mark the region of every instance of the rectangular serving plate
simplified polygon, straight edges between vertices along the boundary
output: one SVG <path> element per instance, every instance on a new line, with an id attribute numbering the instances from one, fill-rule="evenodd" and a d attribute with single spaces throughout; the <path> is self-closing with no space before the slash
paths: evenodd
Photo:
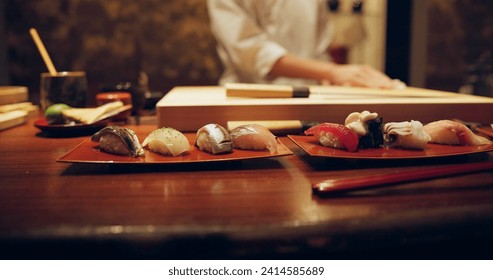
<path id="1" fill-rule="evenodd" d="M 164 155 L 145 149 L 144 156 L 140 157 L 134 157 L 112 154 L 101 151 L 98 147 L 98 143 L 93 142 L 89 139 L 85 140 L 69 152 L 58 159 L 57 162 L 74 163 L 93 163 L 116 164 L 172 164 L 189 163 L 210 162 L 233 161 L 264 158 L 270 158 L 288 155 L 293 155 L 292 151 L 285 146 L 278 140 L 277 151 L 272 153 L 267 150 L 244 150 L 234 149 L 232 153 L 220 154 L 214 155 L 200 150 L 192 144 L 195 142 L 195 134 L 190 134 L 186 133 L 187 137 L 191 145 L 191 149 L 179 156 Z"/>

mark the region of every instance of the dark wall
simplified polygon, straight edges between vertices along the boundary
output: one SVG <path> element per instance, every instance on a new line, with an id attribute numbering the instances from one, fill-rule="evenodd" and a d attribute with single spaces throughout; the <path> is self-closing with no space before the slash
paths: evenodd
<path id="1" fill-rule="evenodd" d="M 431 88 L 457 91 L 460 86 L 464 81 L 468 66 L 474 64 L 482 54 L 488 51 L 493 51 L 493 1 L 477 0 L 430 0 L 428 3 L 428 21 L 429 25 L 426 74 L 426 81 L 427 87 Z"/>
<path id="2" fill-rule="evenodd" d="M 40 72 L 46 72 L 46 68 L 28 32 L 30 27 L 36 27 L 58 71 L 67 70 L 83 70 L 87 72 L 89 83 L 93 94 L 97 93 L 102 86 L 128 81 L 136 83 L 140 72 L 145 71 L 149 77 L 151 90 L 166 92 L 176 85 L 198 85 L 216 84 L 221 71 L 215 52 L 215 43 L 209 29 L 206 6 L 206 2 L 202 0 L 143 0 L 139 1 L 127 0 L 100 1 L 96 0 L 6 0 L 5 10 L 6 30 L 6 37 L 8 48 L 10 83 L 16 85 L 28 85 L 32 94 L 38 92 Z"/>

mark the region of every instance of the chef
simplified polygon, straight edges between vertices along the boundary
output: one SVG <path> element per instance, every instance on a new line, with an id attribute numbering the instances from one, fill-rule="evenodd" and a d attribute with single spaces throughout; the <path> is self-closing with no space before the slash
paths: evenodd
<path id="1" fill-rule="evenodd" d="M 223 84 L 231 82 L 273 84 L 305 85 L 316 84 L 324 84 L 378 88 L 391 88 L 395 86 L 395 82 L 383 73 L 367 65 L 338 64 L 331 62 L 327 51 L 331 43 L 334 32 L 327 6 L 326 0 L 208 0 L 208 9 L 212 31 L 218 43 L 217 50 L 225 69 L 219 83 Z"/>

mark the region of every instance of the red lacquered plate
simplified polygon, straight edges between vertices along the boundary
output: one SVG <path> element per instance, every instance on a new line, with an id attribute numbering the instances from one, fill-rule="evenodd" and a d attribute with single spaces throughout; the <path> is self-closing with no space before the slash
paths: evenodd
<path id="1" fill-rule="evenodd" d="M 53 133 L 83 133 L 88 132 L 88 133 L 96 131 L 104 127 L 109 121 L 109 119 L 104 120 L 91 124 L 59 124 L 53 125 L 48 123 L 46 119 L 42 118 L 34 121 L 34 126 L 44 132 Z"/>
<path id="2" fill-rule="evenodd" d="M 123 164 L 169 164 L 186 163 L 209 162 L 230 161 L 276 157 L 294 154 L 278 140 L 278 148 L 277 152 L 272 153 L 267 150 L 256 151 L 250 150 L 242 150 L 234 149 L 232 153 L 213 155 L 200 150 L 193 145 L 195 138 L 195 134 L 185 134 L 192 146 L 190 150 L 181 155 L 175 157 L 161 154 L 145 149 L 145 153 L 143 157 L 133 158 L 133 157 L 110 154 L 99 150 L 98 143 L 93 142 L 89 139 L 85 140 L 72 150 L 57 160 L 58 162 L 77 163 L 100 163 Z M 139 139 L 143 140 L 147 136 L 139 135 Z"/>
<path id="3" fill-rule="evenodd" d="M 433 144 L 429 143 L 424 150 L 415 150 L 395 148 L 360 149 L 355 152 L 349 152 L 345 150 L 322 146 L 314 136 L 308 136 L 288 135 L 288 137 L 307 153 L 312 156 L 319 157 L 357 159 L 374 159 L 378 160 L 395 159 L 433 158 L 438 157 L 453 156 L 470 154 L 493 151 L 493 144 L 478 146 L 457 146 Z"/>

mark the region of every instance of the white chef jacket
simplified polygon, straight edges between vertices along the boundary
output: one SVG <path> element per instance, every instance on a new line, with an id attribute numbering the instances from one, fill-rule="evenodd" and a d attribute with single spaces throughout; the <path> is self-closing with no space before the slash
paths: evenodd
<path id="1" fill-rule="evenodd" d="M 268 74 L 276 61 L 286 54 L 290 53 L 299 57 L 324 61 L 329 61 L 327 50 L 333 36 L 333 29 L 330 22 L 325 0 L 208 0 L 208 8 L 212 31 L 218 43 L 217 49 L 218 54 L 224 65 L 225 70 L 219 82 L 221 84 L 229 82 L 260 83 L 287 84 L 294 85 L 313 84 L 318 81 L 280 77 L 273 79 L 269 78 Z"/>

